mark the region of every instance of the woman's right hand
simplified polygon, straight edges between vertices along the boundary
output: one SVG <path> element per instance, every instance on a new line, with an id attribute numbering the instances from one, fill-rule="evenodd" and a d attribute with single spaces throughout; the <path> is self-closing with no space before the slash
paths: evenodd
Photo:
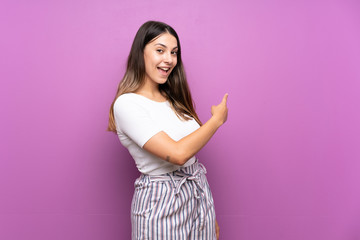
<path id="1" fill-rule="evenodd" d="M 220 104 L 216 105 L 217 106 L 212 106 L 211 109 L 212 117 L 216 119 L 219 123 L 221 125 L 225 123 L 227 119 L 228 113 L 227 102 L 228 94 L 226 93 L 223 98 Z"/>

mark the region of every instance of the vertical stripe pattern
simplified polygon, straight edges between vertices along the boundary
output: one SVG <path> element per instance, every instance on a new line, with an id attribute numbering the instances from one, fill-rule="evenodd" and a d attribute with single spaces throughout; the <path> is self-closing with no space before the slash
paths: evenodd
<path id="1" fill-rule="evenodd" d="M 216 240 L 215 227 L 215 213 L 213 200 L 209 186 L 205 175 L 206 171 L 202 164 L 196 162 L 190 166 L 185 167 L 171 173 L 157 176 L 151 176 L 142 174 L 135 182 L 135 190 L 132 202 L 131 211 L 132 235 L 132 240 L 162 239 L 181 240 L 185 239 L 196 240 Z"/>

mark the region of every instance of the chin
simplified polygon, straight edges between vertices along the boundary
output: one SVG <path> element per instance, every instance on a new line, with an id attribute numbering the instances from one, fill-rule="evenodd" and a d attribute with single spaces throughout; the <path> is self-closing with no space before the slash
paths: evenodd
<path id="1" fill-rule="evenodd" d="M 158 84 L 162 84 L 166 83 L 168 79 L 159 79 L 161 80 L 157 81 Z"/>

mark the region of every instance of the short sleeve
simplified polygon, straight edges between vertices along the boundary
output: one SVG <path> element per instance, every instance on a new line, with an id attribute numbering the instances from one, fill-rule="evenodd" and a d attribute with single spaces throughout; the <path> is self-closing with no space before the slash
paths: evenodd
<path id="1" fill-rule="evenodd" d="M 142 148 L 145 143 L 153 136 L 158 133 L 162 130 L 151 117 L 148 109 L 147 109 L 139 103 L 123 95 L 122 95 L 115 101 L 114 108 L 114 114 L 116 127 L 118 132 L 121 132 L 126 135 L 139 146 Z"/>

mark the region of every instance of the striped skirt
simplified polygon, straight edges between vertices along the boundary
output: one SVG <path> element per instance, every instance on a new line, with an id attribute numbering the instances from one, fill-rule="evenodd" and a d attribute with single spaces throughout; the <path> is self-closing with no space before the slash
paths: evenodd
<path id="1" fill-rule="evenodd" d="M 206 171 L 204 166 L 196 161 L 192 165 L 167 174 L 152 176 L 142 174 L 135 182 L 135 190 L 132 202 L 131 211 L 132 235 L 133 240 L 161 239 L 182 240 L 195 239 L 216 240 L 215 225 L 215 213 L 213 200 L 209 186 L 205 175 Z"/>

